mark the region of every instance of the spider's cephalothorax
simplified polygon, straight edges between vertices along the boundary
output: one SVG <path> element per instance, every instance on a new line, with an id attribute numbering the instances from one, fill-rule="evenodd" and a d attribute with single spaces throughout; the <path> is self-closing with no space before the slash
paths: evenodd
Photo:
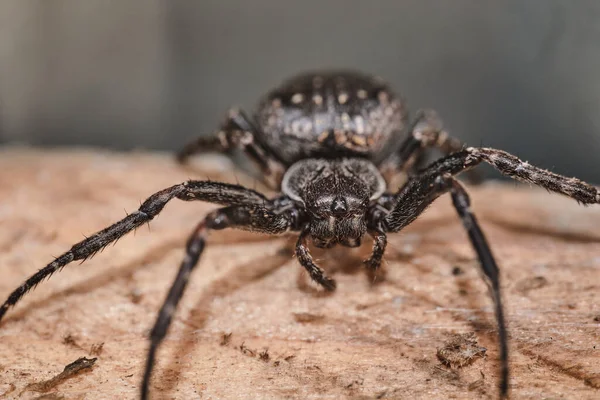
<path id="1" fill-rule="evenodd" d="M 75 245 L 32 276 L 10 294 L 0 308 L 0 318 L 29 291 L 43 280 L 73 261 L 86 259 L 129 232 L 153 219 L 171 199 L 212 202 L 224 206 L 208 214 L 194 229 L 186 245 L 186 254 L 151 332 L 150 348 L 141 389 L 142 398 L 146 399 L 157 348 L 166 335 L 175 309 L 184 292 L 190 274 L 197 264 L 204 249 L 209 230 L 234 228 L 277 235 L 297 231 L 296 257 L 313 280 L 329 291 L 335 289 L 335 284 L 314 261 L 308 248 L 309 238 L 316 247 L 358 246 L 365 234 L 373 238 L 372 254 L 365 262 L 367 268 L 375 270 L 379 267 L 386 248 L 387 234 L 398 232 L 411 223 L 440 196 L 448 192 L 467 232 L 494 301 L 500 346 L 500 393 L 503 398 L 508 394 L 508 347 L 500 290 L 498 267 L 483 233 L 471 210 L 468 194 L 455 176 L 485 162 L 506 175 L 570 197 L 584 204 L 600 204 L 600 192 L 593 186 L 574 178 L 567 178 L 531 165 L 504 151 L 488 148 L 465 147 L 447 134 L 433 110 L 422 110 L 409 124 L 405 104 L 380 79 L 357 73 L 338 71 L 324 71 L 295 77 L 267 94 L 261 101 L 254 119 L 233 109 L 215 135 L 198 139 L 186 146 L 177 157 L 182 162 L 195 153 L 240 148 L 257 164 L 266 183 L 282 193 L 272 199 L 243 186 L 216 182 L 192 180 L 172 186 L 150 196 L 134 213 Z M 426 149 L 436 147 L 446 156 L 419 170 L 415 167 Z M 390 183 L 396 175 L 409 176 L 399 190 L 392 190 Z"/>
<path id="2" fill-rule="evenodd" d="M 366 214 L 371 202 L 378 200 L 385 190 L 386 186 L 384 179 L 372 163 L 367 160 L 356 158 L 344 158 L 335 160 L 319 159 L 308 159 L 297 162 L 287 170 L 282 182 L 282 192 L 294 201 L 303 206 L 310 218 L 309 233 L 316 247 L 331 247 L 338 243 L 345 246 L 355 247 L 360 245 L 362 236 L 367 232 L 367 223 Z"/>

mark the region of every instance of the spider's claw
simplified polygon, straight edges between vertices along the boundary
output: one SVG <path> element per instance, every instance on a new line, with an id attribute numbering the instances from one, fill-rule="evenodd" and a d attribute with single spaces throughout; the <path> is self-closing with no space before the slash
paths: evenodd
<path id="1" fill-rule="evenodd" d="M 381 264 L 381 259 L 371 256 L 371 257 L 363 261 L 363 263 L 368 270 L 371 271 L 375 272 L 376 271 L 380 268 Z"/>
<path id="2" fill-rule="evenodd" d="M 383 229 L 380 228 L 374 231 L 370 231 L 369 234 L 374 238 L 373 249 L 371 255 L 368 259 L 364 260 L 363 262 L 368 270 L 372 273 L 376 272 L 380 269 L 381 263 L 387 244 L 387 237 Z"/>
<path id="3" fill-rule="evenodd" d="M 337 284 L 335 280 L 324 275 L 323 275 L 318 283 L 326 290 L 330 292 L 332 292 L 336 290 Z"/>
<path id="4" fill-rule="evenodd" d="M 326 291 L 332 292 L 336 290 L 337 284 L 335 280 L 327 276 L 323 270 L 312 262 L 308 266 L 302 265 L 307 269 L 312 280 L 316 283 L 323 287 Z"/>
<path id="5" fill-rule="evenodd" d="M 306 243 L 306 238 L 308 235 L 308 230 L 305 229 L 301 234 L 296 245 L 295 254 L 299 262 L 308 272 L 312 280 L 322 286 L 326 290 L 331 292 L 335 290 L 337 286 L 335 280 L 334 280 L 326 275 L 322 268 L 315 264 Z"/>

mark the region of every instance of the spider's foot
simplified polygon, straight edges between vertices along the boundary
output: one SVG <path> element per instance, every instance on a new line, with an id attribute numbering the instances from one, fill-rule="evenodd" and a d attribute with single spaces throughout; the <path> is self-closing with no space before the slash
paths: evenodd
<path id="1" fill-rule="evenodd" d="M 331 292 L 335 290 L 336 290 L 337 284 L 335 280 L 326 276 L 323 275 L 320 280 L 316 281 L 319 284 L 326 290 Z"/>
<path id="2" fill-rule="evenodd" d="M 366 267 L 369 271 L 375 272 L 380 269 L 381 263 L 381 259 L 376 257 L 371 257 L 363 261 Z"/>
<path id="3" fill-rule="evenodd" d="M 385 281 L 386 275 L 386 271 L 381 268 L 381 259 L 372 257 L 362 262 L 365 264 L 367 271 L 367 277 L 369 281 L 372 285 L 380 283 Z"/>
<path id="4" fill-rule="evenodd" d="M 321 286 L 327 291 L 332 292 L 336 290 L 337 284 L 335 280 L 325 275 L 321 270 L 319 274 L 311 274 L 311 279 L 315 282 Z"/>

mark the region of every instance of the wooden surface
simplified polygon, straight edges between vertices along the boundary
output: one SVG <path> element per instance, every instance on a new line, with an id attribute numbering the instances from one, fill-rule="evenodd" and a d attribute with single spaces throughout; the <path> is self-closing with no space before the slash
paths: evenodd
<path id="1" fill-rule="evenodd" d="M 494 398 L 497 381 L 497 347 L 491 303 L 477 272 L 475 257 L 447 197 L 443 197 L 406 231 L 391 237 L 385 264 L 387 279 L 372 286 L 359 263 L 369 250 L 370 242 L 353 252 L 343 248 L 318 253 L 317 258 L 338 280 L 338 289 L 332 296 L 322 296 L 307 280 L 291 253 L 290 240 L 228 231 L 214 233 L 178 311 L 168 338 L 160 349 L 152 386 L 154 399 L 257 399 Z M 213 205 L 172 201 L 151 224 L 81 265 L 76 262 L 38 287 L 7 315 L 0 328 L 0 398 L 136 399 L 147 346 L 146 337 L 182 256 L 182 245 L 188 233 Z M 511 338 L 512 399 L 600 399 L 600 207 L 581 207 L 569 199 L 513 184 L 489 184 L 471 190 L 473 203 L 502 269 L 504 295 Z M 112 154 L 81 150 L 39 151 L 9 148 L 0 151 L 0 293 L 2 300 L 27 277 L 84 237 L 120 219 L 155 191 L 189 178 L 210 178 L 253 185 L 253 179 L 232 170 L 231 163 L 219 156 L 206 157 L 186 170 L 176 165 L 168 154 Z M 456 338 L 452 333 L 473 334 L 478 346 L 487 349 L 485 357 L 476 357 L 460 369 L 445 367 L 435 354 Z M 80 357 L 97 357 L 95 365 L 59 382 L 45 393 L 35 392 L 32 385 L 51 379 Z M 463 274 L 452 274 L 456 266 Z"/>

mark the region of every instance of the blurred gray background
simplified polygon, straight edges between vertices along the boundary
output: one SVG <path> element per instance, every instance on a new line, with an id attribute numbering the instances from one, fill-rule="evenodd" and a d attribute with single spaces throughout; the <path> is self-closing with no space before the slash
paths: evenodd
<path id="1" fill-rule="evenodd" d="M 114 149 L 177 149 L 193 136 L 210 134 L 232 104 L 252 110 L 259 95 L 282 79 L 306 69 L 326 67 L 356 68 L 384 76 L 408 101 L 412 110 L 428 106 L 437 109 L 454 135 L 471 144 L 502 148 L 549 169 L 600 183 L 600 0 L 526 0 L 512 1 L 451 0 L 354 0 L 285 2 L 273 0 L 234 1 L 84 0 L 0 0 L 0 142 L 47 146 L 68 145 L 91 145 Z"/>

